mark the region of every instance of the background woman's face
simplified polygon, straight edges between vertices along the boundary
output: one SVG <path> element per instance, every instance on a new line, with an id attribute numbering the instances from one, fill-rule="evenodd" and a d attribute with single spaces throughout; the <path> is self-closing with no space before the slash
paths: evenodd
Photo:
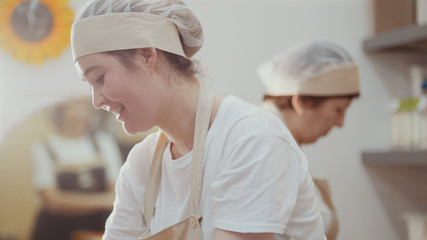
<path id="1" fill-rule="evenodd" d="M 90 129 L 93 118 L 95 113 L 95 109 L 93 109 L 91 105 L 86 102 L 80 101 L 74 101 L 76 102 L 67 103 L 64 110 L 63 115 L 63 124 L 72 128 L 82 129 L 83 130 L 87 131 Z"/>
<path id="2" fill-rule="evenodd" d="M 319 105 L 315 107 L 307 108 L 304 114 L 303 119 L 304 122 L 303 127 L 301 130 L 301 143 L 306 144 L 313 143 L 317 141 L 320 137 L 324 136 L 335 126 L 342 127 L 344 123 L 345 114 L 346 110 L 351 103 L 353 99 L 345 97 L 329 98 Z"/>

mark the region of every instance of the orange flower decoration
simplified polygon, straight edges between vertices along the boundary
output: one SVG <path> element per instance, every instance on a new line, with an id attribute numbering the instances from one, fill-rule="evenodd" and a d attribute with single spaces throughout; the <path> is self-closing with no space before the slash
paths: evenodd
<path id="1" fill-rule="evenodd" d="M 10 52 L 15 59 L 28 63 L 35 64 L 41 64 L 48 58 L 56 58 L 69 46 L 71 28 L 74 17 L 74 13 L 68 6 L 69 0 L 2 0 L 0 3 L 0 45 L 5 51 Z"/>

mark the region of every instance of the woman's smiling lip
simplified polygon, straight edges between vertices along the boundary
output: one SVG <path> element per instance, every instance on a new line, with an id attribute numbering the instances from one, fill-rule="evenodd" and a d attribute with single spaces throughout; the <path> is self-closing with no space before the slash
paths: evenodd
<path id="1" fill-rule="evenodd" d="M 116 108 L 112 109 L 112 107 L 107 105 L 104 105 L 102 108 L 107 111 L 114 114 L 114 116 L 115 114 L 117 119 L 120 115 L 120 114 L 124 107 L 125 106 L 121 105 Z"/>
<path id="2" fill-rule="evenodd" d="M 119 105 L 121 106 L 113 111 L 111 111 L 112 113 L 116 115 L 116 119 L 119 120 L 120 115 L 124 107 L 123 105 Z"/>

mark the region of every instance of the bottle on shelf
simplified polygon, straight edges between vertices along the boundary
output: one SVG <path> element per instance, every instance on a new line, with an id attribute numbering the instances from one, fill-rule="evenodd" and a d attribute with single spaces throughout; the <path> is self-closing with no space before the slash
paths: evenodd
<path id="1" fill-rule="evenodd" d="M 391 112 L 390 119 L 391 117 L 391 144 L 393 149 L 400 150 L 427 150 L 427 66 L 415 65 L 410 68 L 411 86 L 411 96 L 407 98 L 403 98 L 395 99 L 390 106 Z"/>

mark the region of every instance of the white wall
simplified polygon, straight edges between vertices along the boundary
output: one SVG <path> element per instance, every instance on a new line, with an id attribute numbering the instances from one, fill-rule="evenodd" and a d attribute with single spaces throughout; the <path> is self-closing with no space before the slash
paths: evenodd
<path id="1" fill-rule="evenodd" d="M 310 161 L 313 176 L 330 178 L 333 197 L 336 204 L 340 225 L 339 239 L 351 240 L 366 239 L 405 239 L 406 233 L 400 213 L 409 210 L 419 210 L 418 205 L 398 191 L 390 181 L 389 173 L 363 165 L 360 156 L 361 152 L 368 149 L 383 149 L 389 147 L 389 140 L 387 106 L 391 98 L 408 95 L 409 87 L 407 68 L 410 63 L 422 58 L 397 54 L 378 54 L 367 56 L 361 48 L 362 40 L 371 34 L 372 24 L 370 0 L 193 0 L 187 1 L 199 17 L 204 27 L 206 42 L 201 52 L 213 90 L 223 94 L 234 94 L 254 104 L 259 104 L 263 93 L 262 86 L 258 80 L 255 71 L 257 65 L 277 52 L 299 42 L 321 37 L 335 39 L 348 46 L 353 56 L 360 64 L 362 96 L 349 109 L 344 128 L 332 131 L 327 137 L 310 146 L 303 147 Z M 7 139 L 7 133 L 19 121 L 41 107 L 75 93 L 82 94 L 89 94 L 88 87 L 80 81 L 71 61 L 71 55 L 69 49 L 58 59 L 49 61 L 39 67 L 31 66 L 14 61 L 4 52 L 0 51 L 0 94 L 0 135 Z M 70 4 L 77 9 L 85 0 L 72 0 Z"/>

